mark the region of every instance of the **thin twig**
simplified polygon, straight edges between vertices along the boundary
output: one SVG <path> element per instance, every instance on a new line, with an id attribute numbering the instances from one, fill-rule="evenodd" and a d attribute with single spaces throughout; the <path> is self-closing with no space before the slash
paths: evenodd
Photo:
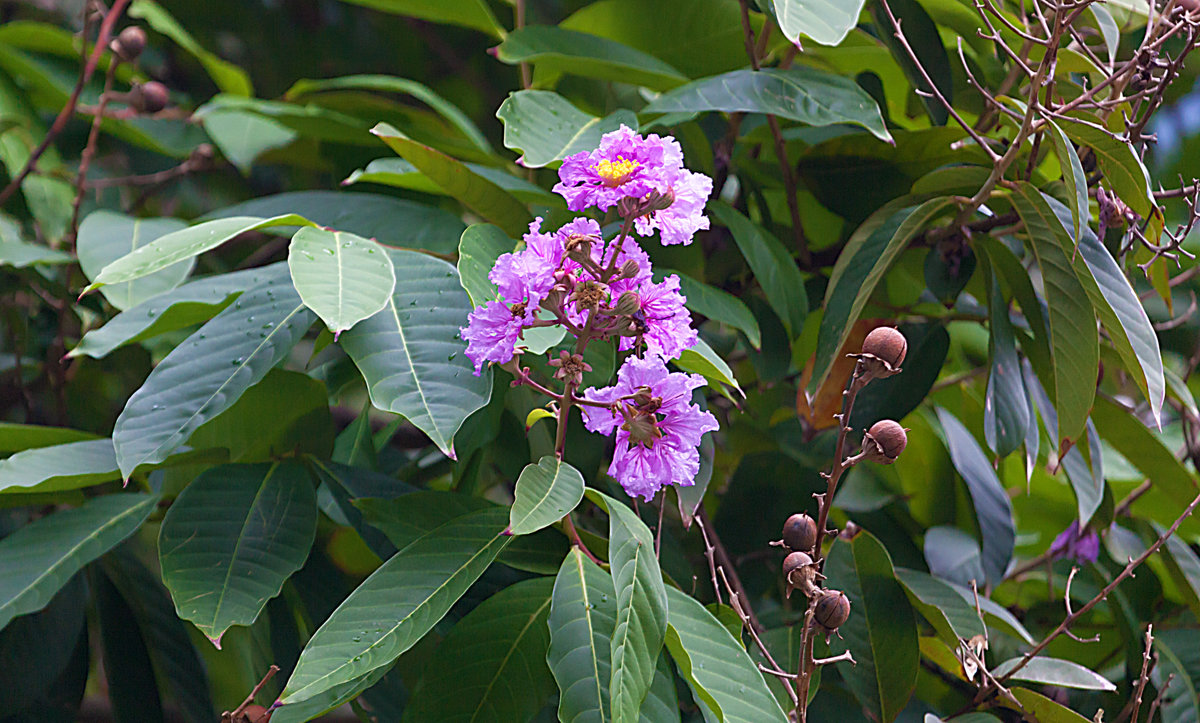
<path id="1" fill-rule="evenodd" d="M 77 177 L 75 182 L 76 192 L 73 202 L 71 219 L 66 238 L 68 245 L 74 246 L 78 233 L 79 217 L 82 202 L 86 191 L 86 180 L 90 164 L 94 156 L 105 109 L 109 101 L 116 70 L 120 63 L 118 58 L 114 58 L 110 64 L 105 75 L 104 85 L 96 111 L 93 117 L 87 140 L 81 155 Z"/>

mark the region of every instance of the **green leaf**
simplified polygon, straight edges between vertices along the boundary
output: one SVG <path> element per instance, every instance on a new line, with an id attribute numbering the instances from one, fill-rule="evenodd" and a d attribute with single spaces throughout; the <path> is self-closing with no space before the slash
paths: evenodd
<path id="1" fill-rule="evenodd" d="M 674 68 L 659 59 L 618 42 L 587 33 L 554 26 L 528 26 L 510 32 L 493 52 L 499 60 L 510 65 L 529 63 L 556 74 L 567 73 L 597 79 L 643 86 L 658 91 L 667 90 L 687 82 L 687 78 Z"/>
<path id="2" fill-rule="evenodd" d="M 405 709 L 403 721 L 522 721 L 531 719 L 554 691 L 553 679 L 545 661 L 550 638 L 547 619 L 551 606 L 552 581 L 548 578 L 536 578 L 512 585 L 489 597 L 454 626 L 424 666 L 421 681 Z"/>
<path id="3" fill-rule="evenodd" d="M 442 451 L 453 459 L 453 436 L 471 413 L 485 405 L 491 394 L 491 376 L 476 377 L 458 334 L 466 324 L 470 306 L 453 265 L 412 251 L 390 249 L 390 254 L 397 277 L 394 294 L 382 310 L 342 335 L 341 344 L 366 379 L 371 400 L 378 409 L 399 413 L 428 435 Z"/>
<path id="4" fill-rule="evenodd" d="M 191 621 L 218 647 L 225 631 L 234 625 L 252 625 L 270 599 L 278 595 L 285 581 L 304 564 L 314 539 L 317 520 L 316 496 L 310 478 L 299 461 L 250 465 L 223 465 L 206 470 L 182 491 L 164 517 L 159 536 L 159 556 L 163 581 L 171 593 L 179 617 Z"/>
<path id="5" fill-rule="evenodd" d="M 498 109 L 496 116 L 504 125 L 504 147 L 524 153 L 516 162 L 526 168 L 539 168 L 579 152 L 595 150 L 604 134 L 618 129 L 623 125 L 637 130 L 638 124 L 636 116 L 630 111 L 620 110 L 602 119 L 581 111 L 563 97 L 553 92 L 540 90 L 525 90 L 511 93 Z"/>
<path id="6" fill-rule="evenodd" d="M 1120 40 L 1120 29 L 1112 15 L 1105 6 L 1091 5 L 1089 9 L 1093 15 L 1099 30 L 1104 40 L 1110 63 L 1115 60 Z"/>
<path id="7" fill-rule="evenodd" d="M 903 588 L 896 578 L 889 555 L 879 540 L 864 529 L 848 542 L 837 540 L 828 555 L 824 570 L 831 588 L 843 591 L 851 601 L 851 617 L 838 629 L 842 637 L 831 639 L 830 649 L 835 655 L 850 649 L 858 665 L 838 667 L 852 692 L 872 716 L 885 723 L 893 721 L 907 703 L 915 687 L 919 665 L 919 653 L 916 621 Z"/>
<path id="8" fill-rule="evenodd" d="M 449 193 L 403 158 L 380 158 L 370 162 L 365 169 L 356 170 L 343 181 L 343 185 L 365 182 L 381 184 L 436 195 L 449 197 Z M 506 171 L 474 163 L 462 164 L 472 172 L 495 184 L 523 203 L 538 203 L 546 205 L 559 206 L 563 204 L 562 198 Z"/>
<path id="9" fill-rule="evenodd" d="M 92 277 L 92 282 L 83 292 L 87 293 L 100 287 L 139 279 L 215 248 L 243 233 L 278 226 L 308 226 L 315 225 L 299 215 L 289 214 L 266 219 L 257 217 L 234 217 L 201 223 L 175 232 L 166 234 L 105 265 L 99 273 Z"/>
<path id="10" fill-rule="evenodd" d="M 1010 689 L 1013 695 L 1020 703 L 1025 712 L 1032 715 L 1041 723 L 1088 723 L 1088 719 L 1036 692 L 1024 688 L 1014 687 Z"/>
<path id="11" fill-rule="evenodd" d="M 1095 393 L 1099 359 L 1099 342 L 1095 315 L 1084 288 L 1072 267 L 1068 254 L 1057 235 L 1066 231 L 1037 189 L 1026 183 L 1018 183 L 1011 197 L 1015 208 L 1025 224 L 1028 236 L 1041 270 L 1049 312 L 1054 381 L 1054 403 L 1059 416 L 1058 439 L 1077 440 L 1083 432 Z"/>
<path id="12" fill-rule="evenodd" d="M 668 269 L 656 269 L 654 275 L 655 281 L 660 283 L 667 275 L 675 275 L 679 277 L 681 292 L 685 298 L 687 308 L 694 312 L 742 331 L 751 345 L 756 349 L 761 348 L 761 334 L 757 320 L 744 302 L 735 296 L 716 287 L 703 283 L 676 271 Z"/>
<path id="13" fill-rule="evenodd" d="M 1030 423 L 1037 424 L 1029 415 L 1029 405 L 1009 316 L 1009 307 L 1001 292 L 999 283 L 993 275 L 989 306 L 991 360 L 985 401 L 984 416 L 985 438 L 989 447 L 1000 457 L 1008 456 L 1023 444 Z"/>
<path id="14" fill-rule="evenodd" d="M 6 422 L 0 422 L 0 454 L 9 454 L 25 450 L 86 440 L 97 439 L 96 435 L 84 431 L 68 428 Z"/>
<path id="15" fill-rule="evenodd" d="M 1167 571 L 1184 601 L 1193 614 L 1200 613 L 1200 559 L 1192 549 L 1189 544 L 1174 534 L 1167 538 L 1165 546 L 1159 549 L 1165 553 L 1162 558 Z M 1166 530 L 1157 523 L 1154 527 L 1157 534 L 1162 535 Z"/>
<path id="16" fill-rule="evenodd" d="M 127 13 L 131 17 L 144 20 L 150 27 L 174 41 L 177 45 L 197 59 L 218 87 L 224 92 L 242 96 L 253 96 L 253 89 L 249 77 L 244 70 L 206 50 L 162 7 L 151 0 L 134 0 Z"/>
<path id="17" fill-rule="evenodd" d="M 667 625 L 667 596 L 658 562 L 654 552 L 654 539 L 649 529 L 628 506 L 594 489 L 587 489 L 587 496 L 609 513 L 609 556 L 616 599 L 616 620 L 610 653 L 611 675 L 609 686 L 613 721 L 636 721 L 641 704 L 652 684 Z"/>
<path id="18" fill-rule="evenodd" d="M 0 493 L 6 492 L 11 493 L 53 492 L 83 488 L 119 478 L 112 439 L 96 439 L 40 447 L 19 452 L 0 461 Z"/>
<path id="19" fill-rule="evenodd" d="M 1148 478 L 1153 481 L 1154 486 L 1179 505 L 1186 506 L 1197 494 L 1196 480 L 1191 473 L 1164 444 L 1163 440 L 1134 416 L 1132 412 L 1102 396 L 1097 397 L 1092 416 L 1100 436 Z M 1166 521 L 1165 525 L 1173 522 L 1173 518 Z"/>
<path id="20" fill-rule="evenodd" d="M 818 336 L 813 375 L 815 389 L 823 384 L 836 355 L 843 345 L 878 283 L 915 234 L 933 218 L 953 202 L 947 198 L 935 198 L 917 206 L 909 206 L 897 209 L 895 204 L 887 206 L 857 229 L 839 256 L 830 278 L 825 297 L 825 309 Z"/>
<path id="21" fill-rule="evenodd" d="M 497 288 L 488 277 L 497 259 L 503 254 L 512 252 L 515 247 L 514 241 L 500 228 L 491 224 L 473 224 L 464 231 L 459 242 L 459 253 L 457 266 L 462 286 L 467 291 L 472 308 L 480 307 L 491 301 L 500 300 Z"/>
<path id="22" fill-rule="evenodd" d="M 128 605 L 108 579 L 102 575 L 91 579 L 92 594 L 95 605 L 95 619 L 98 624 L 108 699 L 112 707 L 114 720 L 143 720 L 147 723 L 162 723 L 164 719 L 162 702 L 143 635 Z"/>
<path id="23" fill-rule="evenodd" d="M 349 233 L 306 227 L 296 233 L 289 247 L 288 263 L 293 283 L 303 302 L 324 321 L 336 339 L 341 332 L 381 310 L 391 297 L 395 284 L 395 275 L 390 258 L 379 244 Z"/>
<path id="24" fill-rule="evenodd" d="M 923 572 L 898 568 L 894 573 L 903 586 L 913 607 L 927 619 L 947 645 L 956 646 L 960 640 L 968 640 L 976 635 L 983 635 L 987 632 L 974 607 L 964 599 L 947 583 Z"/>
<path id="25" fill-rule="evenodd" d="M 1149 218 L 1156 207 L 1154 203 L 1148 172 L 1133 148 L 1129 143 L 1115 139 L 1101 126 L 1076 118 L 1063 118 L 1060 126 L 1063 132 L 1077 143 L 1091 149 L 1108 186 L 1135 212 L 1144 219 Z"/>
<path id="26" fill-rule="evenodd" d="M 342 0 L 345 2 L 391 13 L 406 15 L 438 23 L 446 23 L 479 30 L 499 38 L 504 37 L 505 31 L 492 12 L 485 0 Z"/>
<path id="27" fill-rule="evenodd" d="M 167 218 L 140 219 L 105 210 L 98 210 L 85 217 L 79 227 L 76 248 L 82 270 L 89 279 L 94 279 L 106 265 L 167 234 L 186 228 L 187 224 L 179 219 Z M 102 294 L 118 309 L 125 310 L 137 305 L 157 295 L 174 289 L 189 275 L 195 264 L 195 258 L 187 258 L 152 274 L 127 283 L 107 285 L 101 289 Z"/>
<path id="28" fill-rule="evenodd" d="M 217 110 L 204 114 L 201 121 L 205 131 L 217 146 L 223 156 L 245 175 L 249 174 L 257 158 L 268 151 L 285 147 L 300 137 L 300 133 L 276 120 L 250 111 L 230 108 Z"/>
<path id="29" fill-rule="evenodd" d="M 699 602 L 674 588 L 667 588 L 669 609 L 666 645 L 682 676 L 689 682 L 693 690 L 718 720 L 727 723 L 741 722 L 750 723 L 784 722 L 788 719 L 769 689 L 761 673 L 740 642 Z"/>
<path id="30" fill-rule="evenodd" d="M 1085 667 L 1071 661 L 1041 656 L 1031 658 L 1011 679 L 1070 688 L 1089 690 L 1116 691 L 1116 686 L 1107 679 Z M 1001 663 L 992 670 L 992 674 L 1002 679 L 1006 673 L 1022 661 L 1024 657 L 1017 657 Z"/>
<path id="31" fill-rule="evenodd" d="M 35 265 L 56 265 L 68 263 L 73 260 L 69 254 L 36 244 L 17 240 L 0 240 L 0 266 L 7 266 L 19 269 Z"/>
<path id="32" fill-rule="evenodd" d="M 255 198 L 208 214 L 200 219 L 204 221 L 235 216 L 256 216 L 267 217 L 286 214 L 299 210 L 316 225 L 348 232 L 392 246 L 426 250 L 436 253 L 453 253 L 457 239 L 466 226 L 458 217 L 445 210 L 426 204 L 379 194 L 330 191 L 297 191 Z M 268 229 L 268 233 L 291 236 L 296 230 L 294 226 Z"/>
<path id="33" fill-rule="evenodd" d="M 1089 226 L 1090 220 L 1090 212 L 1088 196 L 1088 183 L 1081 162 L 1073 145 L 1058 123 L 1047 117 L 1046 121 L 1051 131 L 1050 135 L 1062 172 L 1062 178 L 1069 194 L 1068 198 L 1072 220 L 1071 228 L 1073 237 L 1079 240 L 1081 228 Z"/>
<path id="34" fill-rule="evenodd" d="M 268 371 L 284 360 L 312 323 L 313 315 L 304 307 L 286 276 L 281 273 L 244 293 L 234 304 L 217 315 L 165 357 L 128 401 L 115 424 L 113 439 L 120 468 L 126 479 L 139 464 L 159 462 L 184 442 L 202 424 L 232 406 L 247 389 L 265 377 Z"/>
<path id="35" fill-rule="evenodd" d="M 849 32 L 855 28 L 866 0 L 853 0 L 847 4 L 828 0 L 819 0 L 819 2 L 803 2 L 799 0 L 772 0 L 777 21 L 784 35 L 793 43 L 799 44 L 801 35 L 807 36 L 822 45 L 831 46 L 839 45 Z"/>
<path id="36" fill-rule="evenodd" d="M 0 541 L 0 629 L 4 628 L 14 617 L 41 610 L 75 573 L 134 533 L 157 506 L 158 496 L 144 494 L 114 494 L 93 498 L 80 507 L 56 512 L 28 524 Z"/>
<path id="37" fill-rule="evenodd" d="M 50 692 L 55 681 L 70 665 L 72 654 L 78 647 L 85 625 L 89 591 L 84 575 L 75 575 L 41 611 L 21 616 L 10 623 L 0 634 L 0 662 L 5 672 L 0 678 L 0 709 L 13 718 L 21 718 L 16 713 L 46 712 L 36 706 Z M 86 637 L 82 649 L 87 650 Z"/>
<path id="38" fill-rule="evenodd" d="M 728 228 L 764 292 L 768 301 L 793 338 L 799 334 L 808 312 L 807 297 L 799 270 L 790 254 L 779 241 L 765 230 L 723 202 L 714 202 L 709 205 L 713 217 Z"/>
<path id="39" fill-rule="evenodd" d="M 579 547 L 571 547 L 555 579 L 548 622 L 550 641 L 546 659 L 560 690 L 558 712 L 560 721 L 606 721 L 610 719 L 609 686 L 611 673 L 610 642 L 615 627 L 616 599 L 610 577 L 584 556 Z"/>
<path id="40" fill-rule="evenodd" d="M 484 218 L 495 223 L 512 236 L 523 234 L 532 218 L 524 205 L 501 187 L 472 171 L 461 162 L 434 149 L 411 139 L 395 128 L 385 123 L 378 123 L 370 132 L 379 137 L 399 155 L 403 157 L 451 196 L 457 199 Z"/>
<path id="41" fill-rule="evenodd" d="M 0 130 L 0 162 L 6 170 L 9 178 L 14 178 L 28 162 L 33 152 L 46 135 L 46 130 L 37 119 L 23 92 L 10 81 L 7 75 L 0 75 L 0 121 L 11 121 L 11 126 Z M 62 239 L 68 227 L 75 191 L 69 183 L 61 179 L 39 174 L 29 174 L 21 183 L 20 187 L 26 204 L 42 235 L 50 242 L 55 243 Z M 43 171 L 65 170 L 57 151 L 52 143 L 39 159 L 39 168 Z"/>
<path id="42" fill-rule="evenodd" d="M 87 356 L 103 358 L 117 348 L 209 320 L 232 302 L 235 297 L 247 289 L 258 285 L 272 274 L 280 273 L 281 264 L 242 270 L 190 281 L 174 289 L 147 300 L 118 314 L 101 327 L 88 331 L 67 357 Z"/>
<path id="43" fill-rule="evenodd" d="M 982 539 L 982 563 L 989 583 L 998 584 L 1003 578 L 1011 559 L 1015 541 L 1015 529 L 1012 506 L 1006 491 L 977 441 L 955 416 L 940 407 L 936 411 L 943 430 L 952 462 L 966 483 L 971 496 Z"/>
<path id="44" fill-rule="evenodd" d="M 744 397 L 745 395 L 735 377 L 732 370 L 724 360 L 701 338 L 692 347 L 683 351 L 678 358 L 672 361 L 676 366 L 687 371 L 701 374 L 715 388 L 725 394 L 724 388 L 720 385 L 727 385 L 735 389 Z"/>
<path id="45" fill-rule="evenodd" d="M 546 455 L 536 464 L 526 465 L 516 482 L 513 505 L 510 510 L 510 520 L 509 531 L 515 535 L 529 534 L 549 526 L 573 510 L 583 498 L 585 484 L 582 476 L 574 467 L 551 455 Z"/>
<path id="46" fill-rule="evenodd" d="M 663 94 L 645 107 L 642 113 L 702 113 L 707 111 L 765 113 L 812 126 L 826 126 L 845 123 L 863 127 L 880 140 L 891 141 L 892 137 L 885 126 L 881 113 L 873 98 L 850 78 L 805 67 L 794 67 L 788 69 L 738 70 L 698 80 Z"/>
<path id="47" fill-rule="evenodd" d="M 392 662 L 431 629 L 475 580 L 483 573 L 510 538 L 503 535 L 507 514 L 504 509 L 494 508 L 461 515 L 429 531 L 399 551 L 362 583 L 332 614 L 308 642 L 280 699 L 284 703 L 298 703 Z"/>
<path id="48" fill-rule="evenodd" d="M 1103 455 L 1091 455 L 1091 449 L 1100 449 L 1100 439 L 1092 419 L 1088 418 L 1086 426 L 1087 444 L 1073 445 L 1061 458 L 1061 466 L 1065 471 L 1076 498 L 1079 525 L 1086 525 L 1104 501 L 1105 487 L 1103 472 Z M 1030 390 L 1031 398 L 1036 398 L 1047 433 L 1052 439 L 1056 436 L 1058 423 L 1057 414 L 1051 401 L 1026 360 L 1023 370 L 1027 389 Z M 1038 443 L 1027 438 L 1025 446 L 1036 449 Z M 1083 451 L 1088 451 L 1091 464 L 1084 456 Z M 1030 425 L 1036 431 L 1036 425 Z M 1036 460 L 1036 453 L 1031 459 Z"/>

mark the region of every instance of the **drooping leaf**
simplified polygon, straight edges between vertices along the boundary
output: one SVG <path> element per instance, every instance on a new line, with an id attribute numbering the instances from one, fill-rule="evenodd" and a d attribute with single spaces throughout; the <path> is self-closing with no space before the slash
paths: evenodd
<path id="1" fill-rule="evenodd" d="M 745 304 L 735 296 L 716 287 L 705 284 L 679 272 L 667 269 L 657 269 L 654 275 L 655 282 L 659 282 L 667 276 L 674 275 L 679 277 L 681 292 L 685 298 L 687 307 L 692 311 L 735 328 L 743 332 L 752 346 L 757 349 L 761 347 L 761 333 L 756 319 Z"/>
<path id="2" fill-rule="evenodd" d="M 708 381 L 709 385 L 725 394 L 724 385 L 728 385 L 745 396 L 730 367 L 703 339 L 699 339 L 692 347 L 683 351 L 677 359 L 673 360 L 673 364 L 686 371 L 701 374 Z"/>
<path id="3" fill-rule="evenodd" d="M 298 461 L 244 465 L 227 465 L 210 468 L 188 485 L 171 506 L 163 520 L 159 537 L 159 556 L 163 581 L 170 591 L 179 616 L 194 623 L 217 646 L 228 627 L 253 624 L 269 600 L 278 595 L 286 579 L 303 565 L 315 536 L 317 517 L 316 497 L 309 476 Z"/>
<path id="4" fill-rule="evenodd" d="M 128 11 L 131 17 L 145 20 L 150 27 L 174 41 L 177 45 L 197 59 L 218 87 L 224 92 L 244 96 L 253 96 L 253 89 L 249 77 L 244 70 L 206 50 L 164 9 L 157 3 L 152 0 L 134 0 Z"/>
<path id="5" fill-rule="evenodd" d="M 998 282 L 994 277 L 991 284 L 991 300 L 989 305 L 991 358 L 984 410 L 984 427 L 987 444 L 1000 457 L 1006 457 L 1023 444 L 1030 423 L 1029 406 L 1010 321 L 1008 304 L 1004 299 Z"/>
<path id="6" fill-rule="evenodd" d="M 144 637 L 128 605 L 106 577 L 99 576 L 92 579 L 92 594 L 94 598 L 108 694 L 115 720 L 143 720 L 149 723 L 162 723 L 164 719 L 162 702 Z"/>
<path id="7" fill-rule="evenodd" d="M 586 33 L 555 26 L 526 26 L 509 33 L 494 52 L 499 61 L 512 65 L 528 63 L 556 74 L 566 73 L 605 80 L 639 85 L 660 91 L 669 89 L 687 82 L 687 78 L 663 61 L 615 41 Z"/>
<path id="8" fill-rule="evenodd" d="M 594 489 L 587 489 L 588 498 L 609 513 L 609 556 L 616 599 L 616 620 L 610 652 L 611 672 L 609 687 L 613 721 L 637 721 L 640 707 L 653 681 L 659 653 L 662 648 L 667 625 L 667 595 L 658 561 L 654 552 L 654 539 L 649 529 L 629 507 Z"/>
<path id="9" fill-rule="evenodd" d="M 1090 225 L 1090 215 L 1087 180 L 1080 160 L 1074 146 L 1058 124 L 1051 118 L 1044 118 L 1050 130 L 1050 135 L 1062 172 L 1062 178 L 1067 189 L 1072 221 L 1071 230 L 1074 238 L 1079 239 L 1081 228 Z"/>
<path id="10" fill-rule="evenodd" d="M 714 201 L 710 206 L 713 217 L 728 228 L 759 283 L 773 309 L 787 328 L 790 335 L 798 335 L 808 311 L 807 297 L 799 270 L 791 256 L 781 243 L 766 231 L 726 204 Z"/>
<path id="11" fill-rule="evenodd" d="M 449 196 L 448 192 L 418 170 L 413 164 L 402 158 L 381 158 L 372 161 L 363 169 L 355 171 L 343 181 L 343 185 L 366 182 L 385 185 L 442 196 Z M 463 163 L 469 170 L 498 186 L 522 202 L 562 206 L 563 199 L 548 191 L 506 171 L 474 163 Z"/>
<path id="12" fill-rule="evenodd" d="M 548 622 L 551 637 L 546 659 L 560 690 L 558 712 L 560 720 L 598 722 L 610 720 L 609 685 L 611 672 L 610 641 L 615 626 L 616 598 L 610 577 L 603 570 L 586 558 L 579 548 L 573 547 L 568 553 L 555 579 Z"/>
<path id="13" fill-rule="evenodd" d="M 637 116 L 626 110 L 620 110 L 603 118 L 598 118 L 580 110 L 563 97 L 550 91 L 536 90 L 523 90 L 510 94 L 495 114 L 504 124 L 504 144 L 506 148 L 522 152 L 517 164 L 530 168 L 539 168 L 579 152 L 595 150 L 604 134 L 616 130 L 623 125 L 637 130 Z"/>
<path id="14" fill-rule="evenodd" d="M 532 219 L 524 205 L 502 188 L 472 171 L 461 162 L 430 147 L 413 140 L 387 123 L 379 123 L 371 131 L 450 195 L 486 219 L 497 224 L 513 237 L 524 233 L 528 224 Z"/>
<path id="15" fill-rule="evenodd" d="M 503 535 L 507 511 L 497 508 L 468 513 L 453 519 L 424 534 L 395 554 L 368 578 L 340 605 L 308 642 L 280 698 L 284 704 L 301 702 L 388 664 L 418 641 L 446 612 L 491 563 L 510 538 Z"/>
<path id="16" fill-rule="evenodd" d="M 140 463 L 159 462 L 187 440 L 193 431 L 234 404 L 244 391 L 260 380 L 290 352 L 312 323 L 313 316 L 303 305 L 286 275 L 281 272 L 248 291 L 168 354 L 127 402 L 114 427 L 113 439 L 120 468 L 126 479 Z"/>
<path id="17" fill-rule="evenodd" d="M 791 42 L 800 44 L 800 36 L 807 36 L 822 45 L 833 46 L 839 45 L 849 32 L 855 28 L 865 0 L 855 0 L 849 3 L 830 2 L 826 0 L 815 3 L 804 2 L 800 0 L 772 0 L 776 18 L 783 33 Z"/>
<path id="18" fill-rule="evenodd" d="M 104 286 L 130 281 L 144 277 L 217 247 L 243 233 L 279 226 L 304 226 L 313 224 L 301 216 L 292 213 L 268 218 L 243 216 L 226 218 L 202 223 L 160 236 L 107 264 L 92 279 L 92 283 L 85 289 L 85 293 Z"/>
<path id="19" fill-rule="evenodd" d="M 378 312 L 386 305 L 394 290 L 395 276 L 390 258 L 379 244 L 349 233 L 306 227 L 296 233 L 289 247 L 288 263 L 293 283 L 303 302 L 323 320 L 335 337 L 360 321 Z"/>
<path id="20" fill-rule="evenodd" d="M 1130 411 L 1103 397 L 1098 397 L 1092 415 L 1100 436 L 1148 478 L 1152 480 L 1154 486 L 1179 505 L 1186 506 L 1197 495 L 1197 485 L 1194 477 L 1157 435 L 1148 428 Z M 1164 524 L 1170 524 L 1173 520 L 1173 514 L 1172 519 L 1158 520 Z"/>
<path id="21" fill-rule="evenodd" d="M 975 609 L 944 581 L 921 572 L 896 568 L 895 575 L 904 587 L 915 610 L 928 620 L 947 645 L 956 646 L 959 640 L 968 640 L 974 636 L 986 633 L 984 625 Z"/>
<path id="22" fill-rule="evenodd" d="M 453 458 L 453 435 L 470 414 L 486 404 L 491 395 L 491 375 L 473 377 L 473 366 L 464 353 L 465 345 L 458 337 L 460 328 L 466 326 L 470 303 L 459 282 L 458 273 L 450 264 L 416 252 L 389 249 L 397 279 L 393 295 L 382 310 L 343 334 L 340 343 L 365 377 L 372 402 L 379 409 L 399 413 L 428 435 L 443 452 Z"/>
<path id="23" fill-rule="evenodd" d="M 1003 578 L 1011 559 L 1015 541 L 1015 527 L 1011 503 L 1005 490 L 976 440 L 957 418 L 942 408 L 937 408 L 937 414 L 945 435 L 952 462 L 966 483 L 972 499 L 982 538 L 982 563 L 989 582 L 997 583 Z"/>
<path id="24" fill-rule="evenodd" d="M 845 123 L 861 126 L 884 142 L 892 140 L 873 97 L 848 78 L 807 67 L 793 67 L 788 69 L 739 70 L 695 81 L 665 93 L 644 108 L 642 113 L 702 113 L 707 111 L 765 113 L 813 126 L 824 126 Z"/>
<path id="25" fill-rule="evenodd" d="M 551 635 L 546 621 L 551 607 L 552 580 L 544 577 L 524 581 L 506 588 L 485 600 L 456 624 L 431 657 L 404 713 L 403 721 L 527 721 L 541 708 L 554 690 L 554 683 L 545 659 Z"/>
<path id="26" fill-rule="evenodd" d="M 112 494 L 91 499 L 82 506 L 53 513 L 28 524 L 0 541 L 0 629 L 4 628 L 14 617 L 41 610 L 75 573 L 134 533 L 154 510 L 159 497 L 146 494 Z"/>
<path id="27" fill-rule="evenodd" d="M 24 450 L 0 461 L 0 492 L 19 493 L 63 491 L 91 486 L 120 478 L 111 438 L 73 442 Z"/>
<path id="28" fill-rule="evenodd" d="M 434 22 L 451 24 L 482 31 L 497 37 L 504 37 L 504 29 L 497 20 L 485 0 L 342 0 L 349 3 L 363 6 L 386 12 L 406 15 Z"/>
<path id="29" fill-rule="evenodd" d="M 529 534 L 549 526 L 573 510 L 583 498 L 585 484 L 582 476 L 574 467 L 551 455 L 546 455 L 536 464 L 527 465 L 517 480 L 514 494 L 515 498 L 510 511 L 509 531 L 515 535 Z"/>
<path id="30" fill-rule="evenodd" d="M 1042 656 L 1036 656 L 1028 661 L 1020 670 L 1013 674 L 1012 679 L 1070 688 L 1090 690 L 1115 691 L 1117 687 L 1104 677 L 1077 663 L 1067 660 Z M 1002 677 L 1024 658 L 1019 657 L 1002 662 L 992 670 L 993 676 Z"/>
<path id="31" fill-rule="evenodd" d="M 836 654 L 850 649 L 858 665 L 839 667 L 850 689 L 871 714 L 886 723 L 893 721 L 907 703 L 915 687 L 919 664 L 919 651 L 915 618 L 903 588 L 896 578 L 890 557 L 881 543 L 870 532 L 862 531 L 849 542 L 836 541 L 828 556 L 824 570 L 831 588 L 843 591 L 851 601 L 850 617 L 840 628 L 841 637 L 831 639 L 830 649 Z"/>
<path id="32" fill-rule="evenodd" d="M 36 709 L 39 699 L 46 695 L 54 682 L 68 665 L 85 626 L 85 616 L 88 599 L 88 589 L 83 575 L 76 575 L 38 612 L 24 615 L 14 620 L 0 632 L 0 668 L 5 672 L 0 677 L 0 709 L 10 714 Z"/>
<path id="33" fill-rule="evenodd" d="M 84 218 L 80 224 L 75 248 L 82 269 L 89 279 L 94 279 L 106 265 L 164 235 L 186 228 L 187 224 L 181 220 L 170 218 L 140 219 L 105 210 L 97 210 Z M 194 257 L 176 263 L 148 276 L 124 284 L 111 284 L 101 289 L 102 294 L 118 309 L 125 310 L 176 287 L 188 276 L 195 264 Z"/>
<path id="34" fill-rule="evenodd" d="M 1155 207 L 1147 170 L 1130 144 L 1113 137 L 1101 127 L 1082 119 L 1064 117 L 1060 125 L 1062 131 L 1074 141 L 1091 149 L 1104 176 L 1105 183 L 1135 212 L 1144 219 L 1149 218 Z"/>
<path id="35" fill-rule="evenodd" d="M 788 719 L 764 681 L 763 676 L 745 649 L 716 618 L 695 599 L 673 588 L 668 588 L 667 597 L 669 612 L 666 645 L 681 674 L 716 718 L 724 723 L 745 722 L 783 722 Z"/>

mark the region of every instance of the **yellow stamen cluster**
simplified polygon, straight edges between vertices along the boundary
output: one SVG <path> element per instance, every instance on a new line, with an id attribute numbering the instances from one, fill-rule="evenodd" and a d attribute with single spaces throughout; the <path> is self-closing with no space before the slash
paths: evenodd
<path id="1" fill-rule="evenodd" d="M 615 187 L 624 182 L 639 166 L 638 161 L 625 159 L 619 155 L 615 162 L 605 159 L 598 162 L 592 169 L 604 180 L 606 186 Z"/>

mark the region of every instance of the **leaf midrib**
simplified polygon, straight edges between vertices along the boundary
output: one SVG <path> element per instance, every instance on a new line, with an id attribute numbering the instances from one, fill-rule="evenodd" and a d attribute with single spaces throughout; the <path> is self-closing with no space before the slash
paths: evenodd
<path id="1" fill-rule="evenodd" d="M 551 596 L 547 596 L 545 600 L 529 618 L 524 626 L 519 632 L 497 667 L 495 672 L 485 689 L 475 710 L 470 719 L 470 723 L 474 723 L 488 698 L 493 687 L 500 676 L 501 672 L 505 670 L 508 661 L 519 646 L 521 641 L 541 614 L 551 603 Z"/>
<path id="2" fill-rule="evenodd" d="M 245 539 L 249 521 L 255 510 L 258 502 L 272 477 L 279 468 L 280 462 L 275 462 L 267 472 L 257 490 L 253 501 L 247 509 L 246 516 L 239 531 L 233 554 L 231 555 L 225 578 L 221 587 L 218 592 L 217 602 L 209 629 L 209 633 L 216 633 L 217 622 L 220 618 L 221 608 L 226 598 L 226 594 L 229 588 L 234 566 L 237 560 L 242 544 Z"/>

